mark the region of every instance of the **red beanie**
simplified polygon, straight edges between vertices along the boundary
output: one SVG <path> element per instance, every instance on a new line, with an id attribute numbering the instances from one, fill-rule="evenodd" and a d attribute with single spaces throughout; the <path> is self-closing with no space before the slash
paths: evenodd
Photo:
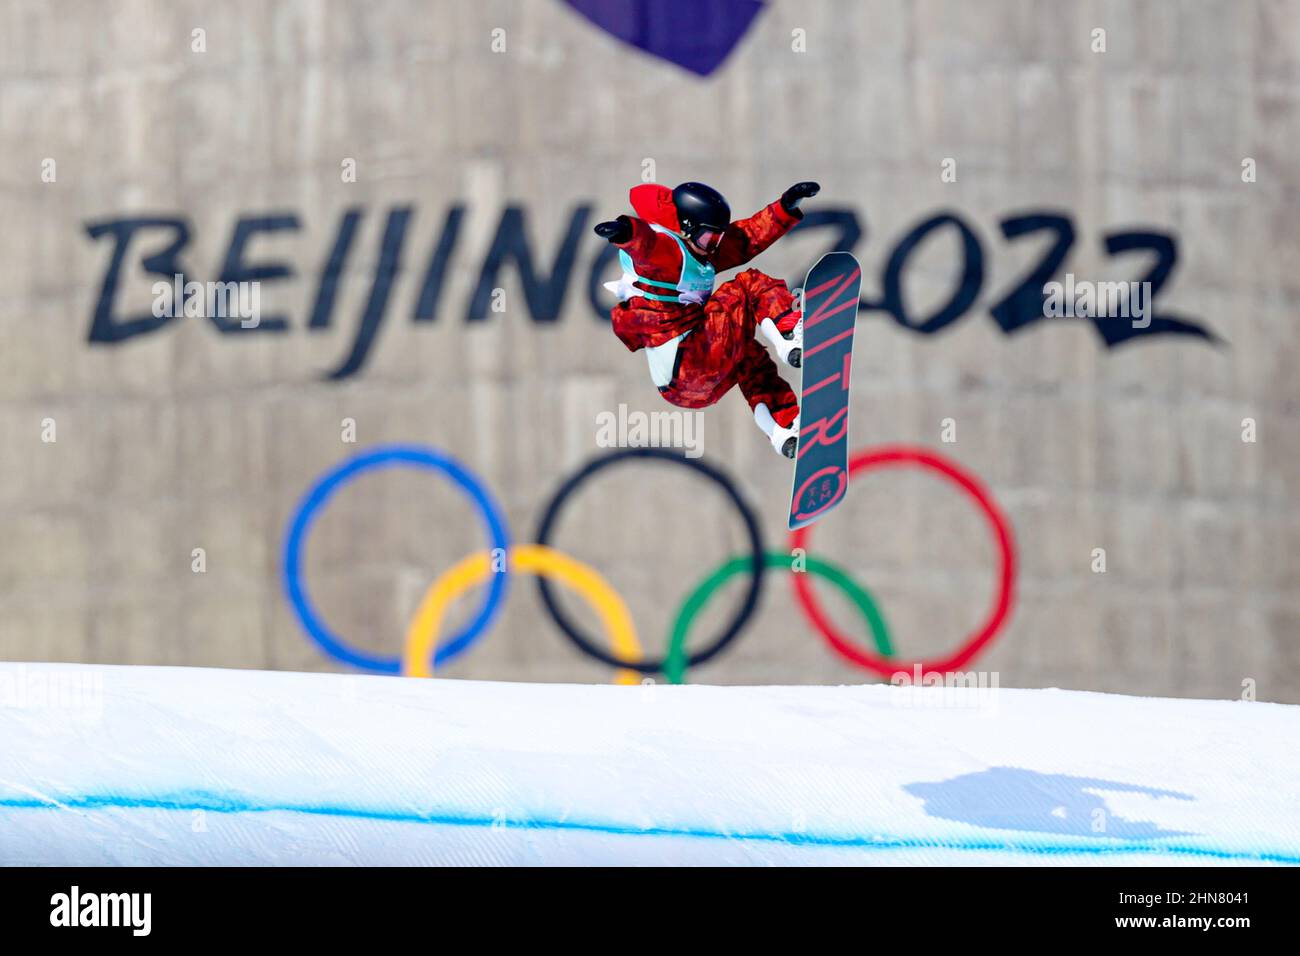
<path id="1" fill-rule="evenodd" d="M 633 187 L 629 193 L 631 205 L 638 216 L 648 222 L 660 225 L 674 232 L 680 232 L 680 227 L 670 188 L 658 184 L 648 183 Z"/>

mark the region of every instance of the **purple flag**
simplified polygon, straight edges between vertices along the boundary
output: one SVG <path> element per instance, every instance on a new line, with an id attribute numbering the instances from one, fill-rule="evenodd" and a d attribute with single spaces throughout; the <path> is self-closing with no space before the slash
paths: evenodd
<path id="1" fill-rule="evenodd" d="M 708 76 L 719 67 L 739 42 L 763 6 L 762 0 L 564 0 L 574 9 L 600 28 L 623 42 L 703 76 Z"/>

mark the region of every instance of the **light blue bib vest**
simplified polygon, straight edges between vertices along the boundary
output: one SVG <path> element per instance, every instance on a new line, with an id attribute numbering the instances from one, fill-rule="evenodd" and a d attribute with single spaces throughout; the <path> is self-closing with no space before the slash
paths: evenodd
<path id="1" fill-rule="evenodd" d="M 634 263 L 626 251 L 619 250 L 619 258 L 624 273 L 618 282 L 604 284 L 623 301 L 638 295 L 656 301 L 704 304 L 712 293 L 717 272 L 711 264 L 701 262 L 691 254 L 682 238 L 664 227 L 651 223 L 650 227 L 656 232 L 668 235 L 678 244 L 682 258 L 682 270 L 676 284 L 645 278 L 636 273 Z M 660 345 L 645 348 L 653 383 L 661 389 L 670 385 L 673 376 L 679 344 L 690 332 L 686 332 Z M 663 291 L 651 292 L 639 287 L 636 283 Z"/>
<path id="2" fill-rule="evenodd" d="M 691 254 L 682 238 L 664 227 L 654 224 L 649 225 L 655 231 L 669 236 L 678 244 L 682 257 L 682 270 L 677 282 L 673 283 L 648 279 L 637 274 L 632 260 L 626 251 L 620 250 L 619 257 L 623 270 L 623 278 L 629 287 L 634 281 L 643 285 L 666 290 L 673 290 L 671 294 L 653 293 L 638 289 L 632 289 L 625 299 L 637 294 L 656 301 L 695 303 L 703 304 L 713 290 L 716 272 L 711 264 L 701 262 Z"/>

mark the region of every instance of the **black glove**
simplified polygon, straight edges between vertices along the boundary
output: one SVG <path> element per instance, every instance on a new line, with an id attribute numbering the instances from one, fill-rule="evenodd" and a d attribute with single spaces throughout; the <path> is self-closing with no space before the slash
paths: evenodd
<path id="1" fill-rule="evenodd" d="M 602 222 L 593 227 L 596 234 L 612 243 L 624 243 L 632 238 L 632 229 L 631 224 L 627 217 L 621 216 L 616 220 Z"/>
<path id="2" fill-rule="evenodd" d="M 820 191 L 820 186 L 817 182 L 805 181 L 793 185 L 782 194 L 780 201 L 783 208 L 787 213 L 793 213 L 798 207 L 802 199 L 814 196 Z"/>

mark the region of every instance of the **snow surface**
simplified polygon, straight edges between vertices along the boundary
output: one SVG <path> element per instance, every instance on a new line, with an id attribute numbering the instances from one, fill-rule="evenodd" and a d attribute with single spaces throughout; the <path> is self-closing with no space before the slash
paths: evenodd
<path id="1" fill-rule="evenodd" d="M 523 684 L 178 668 L 0 664 L 0 864 L 1053 864 L 1300 864 L 1300 707 L 1244 702 L 1169 700 L 1046 690 L 911 690 L 878 686 L 823 687 L 599 686 Z"/>

